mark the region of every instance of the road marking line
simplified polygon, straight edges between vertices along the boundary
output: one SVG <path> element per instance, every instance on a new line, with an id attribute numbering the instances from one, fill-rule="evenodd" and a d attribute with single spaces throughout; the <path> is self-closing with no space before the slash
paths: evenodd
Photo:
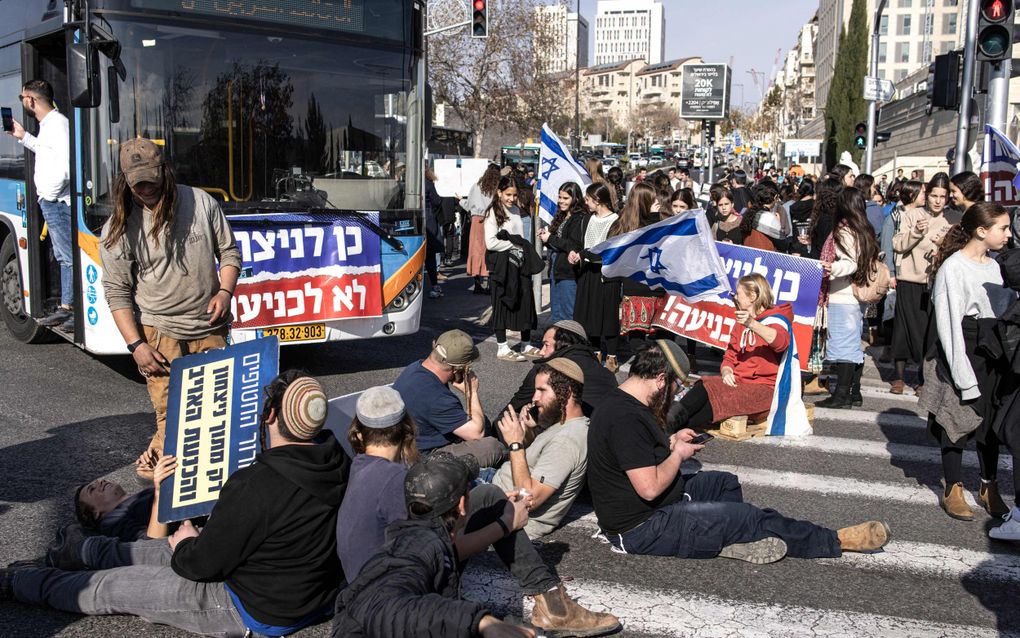
<path id="1" fill-rule="evenodd" d="M 621 620 L 625 632 L 679 637 L 776 636 L 803 638 L 888 638 L 927 638 L 935 635 L 944 638 L 1017 638 L 1018 634 L 985 627 L 957 625 L 860 612 L 757 603 L 743 600 L 736 601 L 679 590 L 642 590 L 631 586 L 586 579 L 575 579 L 566 583 L 568 593 L 584 606 L 593 610 L 613 613 Z M 462 576 L 462 592 L 465 598 L 484 603 L 498 613 L 520 616 L 534 606 L 531 598 L 525 598 L 506 570 L 474 561 Z"/>
<path id="2" fill-rule="evenodd" d="M 886 442 L 812 435 L 803 437 L 778 437 L 768 436 L 751 438 L 739 444 L 746 444 L 791 449 L 812 450 L 858 457 L 868 457 L 888 461 L 904 461 L 928 463 L 941 465 L 941 455 L 938 447 Z M 978 460 L 975 452 L 966 450 L 963 456 L 963 465 L 972 468 L 978 467 Z M 1008 472 L 1012 471 L 1012 458 L 1000 454 L 998 469 Z"/>
<path id="3" fill-rule="evenodd" d="M 864 571 L 887 572 L 902 572 L 927 577 L 955 580 L 965 577 L 972 580 L 996 582 L 1020 583 L 1020 556 L 1013 554 L 1001 554 L 930 543 L 891 540 L 883 552 L 868 554 L 846 552 L 839 558 L 810 559 L 811 561 L 838 567 L 850 567 Z M 600 531 L 594 512 L 589 512 L 564 526 L 592 533 Z"/>
<path id="4" fill-rule="evenodd" d="M 821 420 L 864 425 L 875 424 L 882 426 L 909 427 L 910 428 L 927 429 L 927 419 L 915 414 L 908 414 L 889 412 L 879 412 L 855 409 L 848 410 L 815 407 L 814 414 L 816 420 Z"/>
<path id="5" fill-rule="evenodd" d="M 862 480 L 854 478 L 809 474 L 739 466 L 705 463 L 704 470 L 729 472 L 739 477 L 741 484 L 762 487 L 805 491 L 829 496 L 838 495 L 868 498 L 927 506 L 938 505 L 938 494 L 927 486 L 915 484 L 903 484 Z M 965 498 L 972 507 L 980 507 L 970 492 L 965 492 Z M 1011 489 L 1009 493 L 1002 492 L 1004 498 L 1012 498 Z"/>

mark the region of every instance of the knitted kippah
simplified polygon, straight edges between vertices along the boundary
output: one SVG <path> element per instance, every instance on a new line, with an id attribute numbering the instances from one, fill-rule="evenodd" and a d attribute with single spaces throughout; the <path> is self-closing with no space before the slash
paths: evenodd
<path id="1" fill-rule="evenodd" d="M 282 400 L 281 409 L 284 425 L 294 437 L 304 440 L 309 440 L 315 437 L 323 427 L 327 415 L 328 403 L 323 390 L 318 381 L 310 377 L 300 377 L 290 384 L 284 392 Z"/>
<path id="2" fill-rule="evenodd" d="M 561 374 L 579 383 L 584 383 L 584 377 L 583 372 L 577 363 L 564 357 L 548 360 L 547 365 Z"/>
<path id="3" fill-rule="evenodd" d="M 588 337 L 584 328 L 580 323 L 572 320 L 561 320 L 552 325 L 554 327 L 563 329 L 578 335 L 584 339 L 587 339 Z"/>

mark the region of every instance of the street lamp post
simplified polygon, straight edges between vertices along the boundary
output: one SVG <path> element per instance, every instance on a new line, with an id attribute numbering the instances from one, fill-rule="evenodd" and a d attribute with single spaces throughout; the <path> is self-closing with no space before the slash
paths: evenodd
<path id="1" fill-rule="evenodd" d="M 580 22 L 581 18 L 580 9 L 580 0 L 577 0 L 576 4 L 577 10 L 577 16 L 575 22 L 574 47 L 575 45 L 575 147 L 574 152 L 579 154 L 581 145 L 579 104 L 580 82 L 579 56 L 580 42 Z"/>
<path id="2" fill-rule="evenodd" d="M 877 101 L 872 100 L 868 102 L 867 134 L 865 160 L 865 173 L 870 175 L 872 171 L 874 146 L 877 122 Z M 870 57 L 870 76 L 875 79 L 878 75 L 878 53 L 880 42 L 880 27 L 881 17 L 886 4 L 886 0 L 879 0 L 874 16 L 874 26 L 873 30 Z"/>

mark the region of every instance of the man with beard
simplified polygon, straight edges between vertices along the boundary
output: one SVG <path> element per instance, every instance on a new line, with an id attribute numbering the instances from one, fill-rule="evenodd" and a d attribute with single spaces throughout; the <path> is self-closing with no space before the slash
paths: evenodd
<path id="1" fill-rule="evenodd" d="M 584 376 L 578 364 L 566 358 L 555 358 L 540 367 L 536 376 L 533 403 L 524 406 L 518 415 L 508 408 L 499 423 L 499 428 L 510 451 L 510 461 L 502 465 L 493 478 L 493 483 L 507 492 L 522 488 L 531 493 L 534 500 L 525 531 L 532 540 L 547 535 L 557 528 L 583 486 L 587 463 L 587 444 L 588 418 L 584 416 L 580 401 L 583 392 Z M 535 429 L 540 432 L 529 445 L 525 443 L 527 429 Z M 532 414 L 532 406 L 537 409 L 537 424 Z"/>
<path id="2" fill-rule="evenodd" d="M 578 398 L 584 414 L 589 417 L 602 398 L 618 386 L 616 376 L 607 370 L 596 357 L 583 326 L 572 320 L 561 320 L 549 327 L 544 333 L 540 353 L 542 358 L 536 360 L 514 395 L 510 400 L 507 408 L 517 412 L 532 401 L 535 393 L 535 378 L 543 365 L 556 358 L 566 358 L 579 365 L 584 377 L 583 395 Z"/>
<path id="3" fill-rule="evenodd" d="M 705 446 L 692 443 L 696 432 L 686 428 L 667 438 L 663 427 L 672 399 L 689 372 L 689 363 L 682 349 L 672 341 L 658 340 L 640 348 L 631 367 L 629 378 L 600 405 L 593 415 L 588 436 L 589 460 L 588 480 L 598 524 L 616 552 L 694 558 L 725 557 L 760 564 L 778 561 L 786 555 L 802 558 L 839 557 L 842 551 L 872 551 L 881 549 L 891 535 L 886 524 L 874 520 L 836 531 L 744 503 L 738 477 L 726 472 L 704 471 L 685 476 L 680 473 L 681 465 Z"/>

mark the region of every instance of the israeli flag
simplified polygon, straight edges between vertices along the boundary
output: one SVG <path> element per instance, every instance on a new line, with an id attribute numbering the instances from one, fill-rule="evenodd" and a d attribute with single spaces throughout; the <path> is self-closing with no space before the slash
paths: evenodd
<path id="1" fill-rule="evenodd" d="M 732 291 L 730 283 L 703 210 L 695 208 L 665 220 L 610 239 L 593 247 L 590 251 L 599 255 L 602 262 L 602 275 L 607 278 L 627 277 L 656 289 L 661 289 L 692 302 L 711 299 Z"/>
<path id="2" fill-rule="evenodd" d="M 577 183 L 583 191 L 592 181 L 585 168 L 575 160 L 564 145 L 546 123 L 541 130 L 540 163 L 538 170 L 540 199 L 539 217 L 549 225 L 557 213 L 559 188 L 565 183 L 572 181 Z"/>
<path id="3" fill-rule="evenodd" d="M 993 126 L 986 124 L 985 129 L 984 151 L 981 172 L 986 175 L 1005 165 L 1007 167 L 1011 167 L 1016 174 L 1011 181 L 1016 190 L 1020 190 L 1020 151 L 1012 141 Z M 993 195 L 992 201 L 995 201 L 992 186 L 990 179 L 986 179 L 986 192 Z M 1012 204 L 1013 196 L 1005 198 L 1006 202 L 999 203 Z M 1001 165 L 998 167 L 992 167 L 996 163 Z"/>
<path id="4" fill-rule="evenodd" d="M 790 336 L 790 343 L 780 363 L 773 398 L 768 417 L 766 434 L 772 436 L 807 436 L 813 433 L 801 395 L 800 358 L 793 332 L 793 323 L 782 315 L 769 315 L 760 322 L 777 330 L 785 330 Z"/>

